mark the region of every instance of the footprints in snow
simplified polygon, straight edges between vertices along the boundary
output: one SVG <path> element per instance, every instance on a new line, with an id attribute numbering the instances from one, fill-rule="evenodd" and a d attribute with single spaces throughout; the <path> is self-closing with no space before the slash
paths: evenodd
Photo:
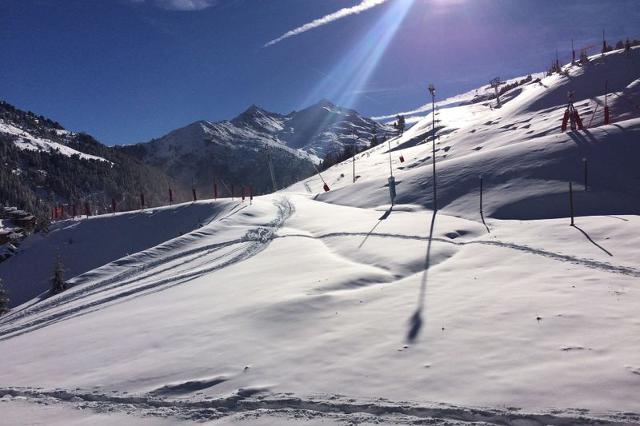
<path id="1" fill-rule="evenodd" d="M 453 232 L 449 232 L 445 234 L 446 237 L 453 240 L 457 238 L 468 234 L 469 232 L 470 231 L 461 230 L 457 230 Z"/>

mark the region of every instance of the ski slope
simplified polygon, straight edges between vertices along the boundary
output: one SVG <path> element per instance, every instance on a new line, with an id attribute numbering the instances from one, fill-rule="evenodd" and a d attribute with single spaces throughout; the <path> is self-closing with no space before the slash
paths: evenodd
<path id="1" fill-rule="evenodd" d="M 554 75 L 515 90 L 501 109 L 473 103 L 439 110 L 436 148 L 439 211 L 432 212 L 431 141 L 425 141 L 433 118 L 427 114 L 401 137 L 357 155 L 355 182 L 351 160 L 274 194 L 248 201 L 228 200 L 167 207 L 164 214 L 202 209 L 207 219 L 177 238 L 162 236 L 156 244 L 104 259 L 72 276 L 73 287 L 61 294 L 18 306 L 0 320 L 0 352 L 4 357 L 0 376 L 0 407 L 10 418 L 40 420 L 140 424 L 195 422 L 211 424 L 507 424 L 511 425 L 640 424 L 640 357 L 640 264 L 637 253 L 640 242 L 640 175 L 633 159 L 638 158 L 640 119 L 635 109 L 612 102 L 613 125 L 602 126 L 596 111 L 593 126 L 585 131 L 559 133 L 568 88 L 576 92 L 576 105 L 585 120 L 603 98 L 605 90 L 592 88 L 605 73 L 612 91 L 631 100 L 640 74 L 640 50 L 595 57 L 588 68 L 570 67 L 568 77 Z M 93 221 L 95 235 L 131 233 L 118 215 L 77 221 L 78 227 Z M 388 200 L 389 146 L 398 195 L 393 208 Z M 160 228 L 141 229 L 145 213 L 130 213 L 140 238 L 147 240 Z M 574 181 L 576 226 L 568 226 L 568 182 Z M 479 175 L 484 179 L 484 222 L 479 210 Z M 588 191 L 584 191 L 582 157 L 589 161 Z M 63 240 L 72 228 L 64 226 L 48 237 Z M 28 246 L 16 257 L 37 258 Z M 181 220 L 170 220 L 163 225 L 174 231 Z M 322 192 L 322 178 L 332 191 Z"/>

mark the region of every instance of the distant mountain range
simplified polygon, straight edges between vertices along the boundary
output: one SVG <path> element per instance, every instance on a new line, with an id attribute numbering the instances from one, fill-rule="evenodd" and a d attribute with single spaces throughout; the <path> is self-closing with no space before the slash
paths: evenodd
<path id="1" fill-rule="evenodd" d="M 198 121 L 146 143 L 119 147 L 121 151 L 133 156 L 147 164 L 158 168 L 185 185 L 193 185 L 210 193 L 214 181 L 221 182 L 220 187 L 228 189 L 231 185 L 250 185 L 258 192 L 267 192 L 273 189 L 269 165 L 269 156 L 272 160 L 276 188 L 285 187 L 314 173 L 315 169 L 327 153 L 340 153 L 348 146 L 368 147 L 374 132 L 380 135 L 392 129 L 360 115 L 355 111 L 337 106 L 324 100 L 307 108 L 284 115 L 267 111 L 254 104 L 232 120 L 218 122 Z"/>
<path id="2" fill-rule="evenodd" d="M 126 146 L 110 147 L 104 145 L 88 134 L 68 131 L 55 121 L 0 101 L 0 196 L 0 204 L 16 206 L 37 214 L 42 219 L 50 215 L 53 205 L 65 204 L 69 207 L 74 204 L 84 212 L 84 202 L 89 202 L 92 211 L 110 211 L 111 200 L 115 198 L 119 211 L 140 208 L 140 194 L 144 193 L 146 206 L 166 204 L 168 200 L 168 188 L 172 187 L 177 202 L 191 199 L 190 189 L 193 184 L 197 188 L 201 197 L 212 197 L 214 180 L 219 183 L 219 195 L 226 196 L 231 186 L 251 185 L 257 194 L 273 191 L 269 157 L 271 161 L 276 188 L 280 189 L 314 173 L 316 167 L 327 153 L 341 153 L 348 146 L 368 147 L 374 132 L 381 135 L 392 130 L 349 109 L 342 108 L 324 100 L 305 109 L 284 115 L 270 112 L 254 105 L 232 120 L 219 122 L 198 121 L 149 142 Z"/>

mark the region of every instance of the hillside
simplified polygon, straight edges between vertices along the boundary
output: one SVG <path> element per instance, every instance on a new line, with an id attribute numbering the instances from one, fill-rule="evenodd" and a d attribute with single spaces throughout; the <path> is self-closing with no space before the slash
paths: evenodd
<path id="1" fill-rule="evenodd" d="M 640 81 L 640 51 L 635 47 L 630 53 L 615 51 L 604 56 L 596 55 L 587 66 L 565 66 L 568 75 L 553 74 L 538 81 L 533 80 L 503 95 L 503 106 L 495 109 L 495 101 L 457 105 L 449 100 L 442 100 L 444 106 L 436 111 L 437 128 L 436 155 L 438 170 L 439 207 L 450 214 L 477 219 L 479 176 L 483 177 L 485 188 L 485 214 L 503 219 L 530 219 L 562 217 L 568 215 L 567 198 L 569 180 L 575 182 L 579 215 L 628 213 L 639 214 L 640 176 L 634 160 L 640 149 L 636 142 L 640 112 L 638 85 Z M 398 203 L 416 203 L 428 207 L 432 205 L 431 158 L 432 153 L 430 139 L 433 115 L 421 116 L 403 137 L 389 140 L 398 182 Z M 389 158 L 379 154 L 388 152 L 386 144 L 356 157 L 356 172 L 361 176 L 355 186 L 351 184 L 352 165 L 349 161 L 322 174 L 333 191 L 319 196 L 319 200 L 362 207 L 372 207 L 389 202 L 387 183 Z M 574 93 L 574 104 L 587 128 L 583 131 L 562 133 L 560 129 L 570 90 Z M 614 124 L 602 127 L 605 81 L 609 83 L 608 102 Z M 293 189 L 319 191 L 323 184 L 318 176 L 298 183 Z M 584 192 L 584 163 L 587 159 L 589 192 Z M 362 192 L 369 194 L 367 198 L 353 197 Z M 400 154 L 408 161 L 400 164 Z"/>
<path id="2" fill-rule="evenodd" d="M 69 213 L 71 204 L 81 205 L 88 201 L 93 211 L 109 211 L 111 204 L 111 198 L 115 198 L 120 209 L 139 208 L 139 194 L 144 191 L 148 205 L 157 205 L 166 203 L 167 188 L 171 180 L 160 171 L 144 164 L 124 153 L 102 144 L 88 134 L 69 132 L 58 123 L 33 113 L 21 110 L 5 102 L 0 102 L 0 160 L 4 166 L 0 170 L 0 203 L 10 206 L 16 206 L 37 214 L 41 222 L 49 218 L 53 206 L 66 205 Z"/>
<path id="3" fill-rule="evenodd" d="M 269 156 L 272 162 L 276 187 L 280 189 L 314 173 L 315 167 L 327 153 L 342 152 L 348 147 L 356 145 L 359 149 L 368 148 L 374 131 L 381 134 L 391 129 L 372 120 L 362 117 L 356 111 L 341 108 L 325 100 L 307 108 L 284 115 L 270 112 L 253 105 L 232 120 L 219 122 L 198 121 L 146 143 L 123 147 L 119 149 L 163 170 L 169 175 L 187 185 L 193 184 L 203 192 L 209 194 L 214 181 L 220 182 L 220 193 L 229 193 L 231 185 L 251 185 L 257 193 L 273 192 L 273 184 L 269 167 Z"/>
<path id="4" fill-rule="evenodd" d="M 10 419 L 29 412 L 32 418 L 63 425 L 65 420 L 161 424 L 181 421 L 214 424 L 289 424 L 618 425 L 640 424 L 639 319 L 640 173 L 633 160 L 640 154 L 640 118 L 637 88 L 640 77 L 640 48 L 594 56 L 586 66 L 564 66 L 566 70 L 514 88 L 499 109 L 489 100 L 440 108 L 436 115 L 439 135 L 435 141 L 439 209 L 434 211 L 432 168 L 431 115 L 421 116 L 406 134 L 357 155 L 355 162 L 348 160 L 272 194 L 245 201 L 228 199 L 168 207 L 164 212 L 212 209 L 198 229 L 72 277 L 70 289 L 56 296 L 22 304 L 0 319 L 0 352 L 6 357 L 0 375 L 0 406 Z M 71 221 L 38 244 L 53 246 L 81 227 L 96 233 L 131 233 L 122 215 Z M 569 89 L 575 93 L 575 105 L 587 129 L 560 132 Z M 601 113 L 606 77 L 612 122 L 604 126 Z M 391 166 L 398 187 L 394 207 L 390 205 L 388 181 Z M 569 226 L 569 183 L 573 181 L 575 225 Z M 18 255 L 37 262 L 39 251 L 26 249 Z M 483 179 L 483 216 L 480 207 L 480 174 Z M 588 161 L 588 181 L 585 187 L 583 157 Z M 144 211 L 128 217 L 143 223 Z M 332 190 L 323 192 L 323 179 Z"/>

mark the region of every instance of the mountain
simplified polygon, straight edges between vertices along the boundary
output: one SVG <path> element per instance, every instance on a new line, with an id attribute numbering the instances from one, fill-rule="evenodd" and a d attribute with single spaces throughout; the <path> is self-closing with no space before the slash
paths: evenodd
<path id="1" fill-rule="evenodd" d="M 356 111 L 339 107 L 325 100 L 307 108 L 284 115 L 267 111 L 254 104 L 232 120 L 218 122 L 198 121 L 149 142 L 118 148 L 146 163 L 162 169 L 170 176 L 187 185 L 193 185 L 209 194 L 214 181 L 222 182 L 221 191 L 228 191 L 231 185 L 251 185 L 256 192 L 262 193 L 274 189 L 268 160 L 271 156 L 276 187 L 282 188 L 314 173 L 315 167 L 327 153 L 343 152 L 346 147 L 355 145 L 360 150 L 368 147 L 374 131 L 380 135 L 392 130 L 388 127 L 361 116 Z"/>
<path id="2" fill-rule="evenodd" d="M 49 217 L 52 206 L 60 204 L 77 204 L 88 202 L 93 211 L 104 211 L 110 209 L 112 198 L 116 199 L 119 209 L 139 208 L 139 194 L 144 192 L 148 206 L 166 202 L 167 185 L 170 181 L 164 173 L 143 163 L 121 151 L 105 146 L 88 134 L 70 132 L 54 121 L 31 112 L 21 110 L 6 102 L 0 101 L 0 160 L 4 167 L 0 168 L 0 203 L 11 206 L 17 206 L 37 214 L 42 221 Z"/>

